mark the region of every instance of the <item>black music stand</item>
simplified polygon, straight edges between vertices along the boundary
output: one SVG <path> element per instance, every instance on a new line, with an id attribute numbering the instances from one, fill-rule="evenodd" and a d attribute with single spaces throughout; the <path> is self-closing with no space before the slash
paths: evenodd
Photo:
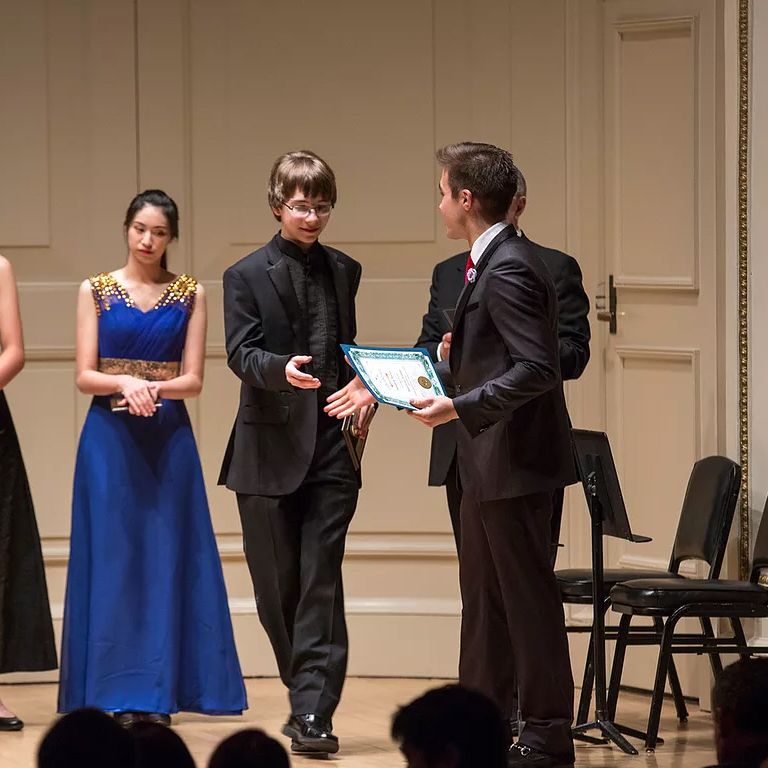
<path id="1" fill-rule="evenodd" d="M 587 730 L 599 729 L 604 737 L 611 741 L 628 754 L 639 754 L 620 732 L 633 730 L 615 724 L 610 720 L 607 705 L 605 659 L 605 634 L 603 558 L 603 536 L 607 535 L 638 543 L 651 542 L 650 538 L 633 534 L 630 525 L 608 439 L 605 433 L 587 430 L 573 429 L 572 433 L 575 456 L 579 477 L 583 485 L 591 517 L 593 624 L 592 635 L 594 677 L 595 721 L 574 726 L 573 733 L 590 741 L 597 740 L 584 735 Z"/>

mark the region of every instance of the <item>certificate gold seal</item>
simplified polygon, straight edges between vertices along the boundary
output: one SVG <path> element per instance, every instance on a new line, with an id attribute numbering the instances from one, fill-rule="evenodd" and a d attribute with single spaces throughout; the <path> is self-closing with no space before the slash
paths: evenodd
<path id="1" fill-rule="evenodd" d="M 417 380 L 420 386 L 425 389 L 428 389 L 432 388 L 432 383 L 428 378 L 423 376 L 419 376 Z"/>

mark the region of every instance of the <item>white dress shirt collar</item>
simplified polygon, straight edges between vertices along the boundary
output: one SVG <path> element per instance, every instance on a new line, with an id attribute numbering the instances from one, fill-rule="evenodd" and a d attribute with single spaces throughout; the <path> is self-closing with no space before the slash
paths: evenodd
<path id="1" fill-rule="evenodd" d="M 496 236 L 508 226 L 507 221 L 500 221 L 490 227 L 477 238 L 471 249 L 470 254 L 473 263 L 476 267 L 479 261 L 487 247 Z"/>

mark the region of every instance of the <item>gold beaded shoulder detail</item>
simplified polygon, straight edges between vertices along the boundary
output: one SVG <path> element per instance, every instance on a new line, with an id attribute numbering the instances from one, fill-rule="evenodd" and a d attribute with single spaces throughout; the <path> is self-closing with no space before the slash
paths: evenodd
<path id="1" fill-rule="evenodd" d="M 155 310 L 177 302 L 187 306 L 190 312 L 193 310 L 197 293 L 197 279 L 182 273 L 168 287 L 158 301 Z"/>
<path id="2" fill-rule="evenodd" d="M 100 273 L 89 278 L 97 316 L 100 316 L 102 309 L 108 312 L 111 308 L 111 304 L 118 300 L 122 300 L 127 306 L 134 306 L 133 300 L 130 296 L 114 277 L 107 273 Z"/>

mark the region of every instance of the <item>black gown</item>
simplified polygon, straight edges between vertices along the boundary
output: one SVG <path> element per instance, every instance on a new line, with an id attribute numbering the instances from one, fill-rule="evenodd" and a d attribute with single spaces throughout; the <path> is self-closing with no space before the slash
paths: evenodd
<path id="1" fill-rule="evenodd" d="M 0 673 L 49 670 L 57 667 L 56 649 L 39 535 L 27 477 L 18 440 L 4 392 L 0 391 Z"/>

